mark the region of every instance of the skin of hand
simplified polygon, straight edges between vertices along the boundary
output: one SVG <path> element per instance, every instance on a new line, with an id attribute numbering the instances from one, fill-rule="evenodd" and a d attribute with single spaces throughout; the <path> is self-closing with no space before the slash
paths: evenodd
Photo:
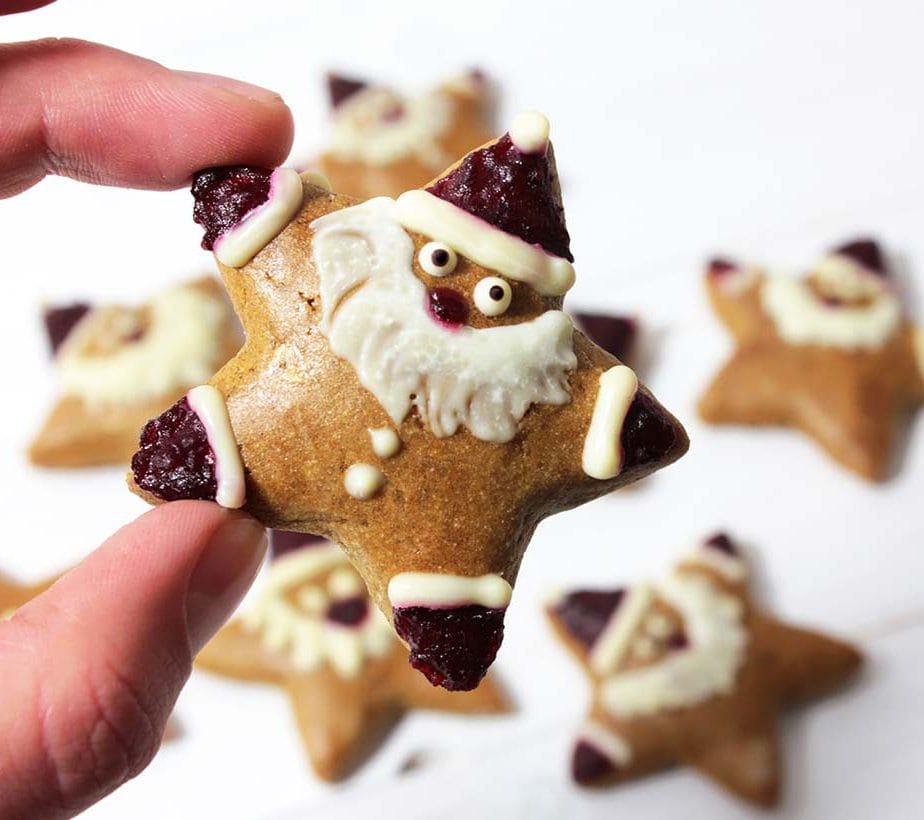
<path id="1" fill-rule="evenodd" d="M 154 509 L 122 529 L 53 586 L 0 625 L 0 819 L 72 817 L 142 771 L 157 751 L 168 718 L 191 669 L 192 658 L 233 612 L 256 575 L 266 550 L 265 530 L 249 516 L 205 502 L 177 502 Z M 291 147 L 293 125 L 290 111 L 276 93 L 223 77 L 172 71 L 155 63 L 101 46 L 68 39 L 0 45 L 0 197 L 13 196 L 53 173 L 100 184 L 165 190 L 185 185 L 199 167 L 228 164 L 279 165 Z M 46 6 L 50 0 L 0 0 L 0 16 Z"/>

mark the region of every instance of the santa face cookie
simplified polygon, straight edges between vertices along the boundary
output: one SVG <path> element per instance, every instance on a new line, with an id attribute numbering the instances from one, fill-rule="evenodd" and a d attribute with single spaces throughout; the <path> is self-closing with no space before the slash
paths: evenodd
<path id="1" fill-rule="evenodd" d="M 780 772 L 777 726 L 782 708 L 832 692 L 853 676 L 862 659 L 855 648 L 822 635 L 785 625 L 756 610 L 750 600 L 747 563 L 728 537 L 720 533 L 702 542 L 661 581 L 612 590 L 578 590 L 556 597 L 547 610 L 555 631 L 584 667 L 593 683 L 593 703 L 572 755 L 572 777 L 582 785 L 610 785 L 676 765 L 691 765 L 741 798 L 768 807 L 778 799 Z"/>
<path id="2" fill-rule="evenodd" d="M 893 463 L 895 445 L 909 416 L 924 400 L 924 333 L 908 319 L 876 243 L 861 239 L 834 250 L 802 279 L 765 275 L 761 270 L 717 259 L 709 267 L 705 281 L 714 309 L 735 338 L 736 351 L 708 388 L 698 405 L 702 418 L 711 423 L 791 426 L 809 435 L 836 460 L 862 477 L 875 481 L 885 479 Z"/>
<path id="3" fill-rule="evenodd" d="M 307 755 L 315 772 L 325 780 L 339 780 L 350 774 L 382 741 L 387 731 L 407 709 L 418 708 L 469 714 L 509 712 L 506 696 L 490 676 L 473 692 L 453 693 L 431 686 L 406 663 L 406 653 L 389 624 L 369 598 L 364 585 L 342 551 L 333 543 L 298 534 L 273 532 L 271 540 L 273 555 L 256 603 L 218 633 L 197 658 L 199 667 L 233 678 L 275 684 L 287 690 Z"/>
<path id="4" fill-rule="evenodd" d="M 488 81 L 479 71 L 473 71 L 446 83 L 420 97 L 405 97 L 387 88 L 332 74 L 327 78 L 333 119 L 329 149 L 315 163 L 337 192 L 362 199 L 382 195 L 395 197 L 403 192 L 423 185 L 460 156 L 489 140 L 493 134 L 493 102 Z"/>
<path id="5" fill-rule="evenodd" d="M 217 370 L 241 347 L 239 325 L 218 282 L 208 278 L 160 291 L 138 309 L 114 305 L 92 306 L 80 304 L 46 310 L 45 321 L 62 395 L 30 447 L 29 456 L 34 464 L 51 467 L 80 467 L 127 462 L 137 447 L 139 426 Z"/>
<path id="6" fill-rule="evenodd" d="M 194 186 L 199 217 L 247 331 L 246 347 L 209 383 L 147 426 L 133 464 L 133 485 L 152 501 L 182 497 L 215 498 L 225 505 L 242 505 L 269 526 L 322 534 L 343 546 L 376 602 L 411 649 L 410 661 L 434 683 L 453 689 L 473 689 L 493 660 L 502 638 L 504 617 L 523 552 L 539 520 L 622 487 L 677 459 L 688 447 L 683 427 L 638 383 L 634 373 L 575 330 L 560 305 L 574 275 L 545 117 L 534 114 L 518 117 L 511 132 L 466 157 L 427 189 L 359 202 L 332 193 L 287 170 L 218 169 L 201 174 Z M 232 217 L 220 203 L 244 202 L 251 209 Z"/>

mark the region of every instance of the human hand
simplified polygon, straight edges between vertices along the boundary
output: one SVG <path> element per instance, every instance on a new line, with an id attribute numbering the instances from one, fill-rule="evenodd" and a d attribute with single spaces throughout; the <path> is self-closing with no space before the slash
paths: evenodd
<path id="1" fill-rule="evenodd" d="M 152 510 L 114 535 L 103 546 L 8 621 L 0 621 L 0 818 L 70 817 L 139 773 L 156 753 L 167 720 L 197 652 L 232 613 L 255 576 L 266 549 L 265 531 L 253 518 L 204 502 L 176 502 Z M 70 39 L 0 45 L 0 197 L 13 196 L 53 173 L 100 184 L 159 189 L 182 187 L 201 166 L 232 164 L 278 165 L 292 146 L 292 116 L 280 97 L 272 92 L 225 78 L 171 71 L 155 63 L 101 46 Z M 38 8 L 50 0 L 0 0 L 0 15 Z"/>

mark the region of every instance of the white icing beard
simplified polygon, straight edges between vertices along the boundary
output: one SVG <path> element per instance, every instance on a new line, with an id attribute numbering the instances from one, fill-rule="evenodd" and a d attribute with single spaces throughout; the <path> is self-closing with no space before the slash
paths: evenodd
<path id="1" fill-rule="evenodd" d="M 335 354 L 351 362 L 361 383 L 375 395 L 396 426 L 401 423 L 413 406 L 436 437 L 451 436 L 463 425 L 477 438 L 491 442 L 507 442 L 516 435 L 519 422 L 533 403 L 561 405 L 570 401 L 568 372 L 576 367 L 571 320 L 561 311 L 547 311 L 534 319 L 519 324 L 480 329 L 468 327 L 449 331 L 433 321 L 426 309 L 427 289 L 413 272 L 414 244 L 394 215 L 395 201 L 382 197 L 328 215 L 314 221 L 313 260 L 319 275 L 322 316 L 321 329 Z"/>
<path id="2" fill-rule="evenodd" d="M 79 397 L 89 404 L 144 402 L 208 380 L 221 362 L 216 361 L 222 340 L 222 327 L 227 309 L 220 300 L 194 287 L 178 286 L 157 294 L 148 303 L 149 321 L 140 340 L 121 343 L 111 352 L 96 355 L 88 352 L 100 337 L 113 331 L 121 312 L 126 318 L 133 313 L 117 307 L 102 307 L 93 310 L 79 322 L 61 347 L 55 359 L 63 393 Z"/>
<path id="3" fill-rule="evenodd" d="M 748 637 L 743 622 L 743 604 L 739 599 L 722 591 L 707 578 L 691 573 L 675 573 L 656 586 L 658 594 L 681 614 L 689 646 L 671 651 L 656 663 L 613 674 L 601 683 L 601 703 L 607 711 L 617 718 L 628 718 L 655 713 L 667 709 L 688 707 L 718 695 L 727 694 L 734 690 L 738 671 L 745 660 Z"/>
<path id="4" fill-rule="evenodd" d="M 444 167 L 452 161 L 438 145 L 438 137 L 450 127 L 452 115 L 452 103 L 445 94 L 435 92 L 419 98 L 403 99 L 385 89 L 370 87 L 357 92 L 342 103 L 336 111 L 331 142 L 331 153 L 339 159 L 360 161 L 369 165 L 384 166 L 410 156 L 417 156 L 423 163 L 436 167 Z M 386 114 L 397 107 L 401 107 L 401 115 L 390 120 Z"/>

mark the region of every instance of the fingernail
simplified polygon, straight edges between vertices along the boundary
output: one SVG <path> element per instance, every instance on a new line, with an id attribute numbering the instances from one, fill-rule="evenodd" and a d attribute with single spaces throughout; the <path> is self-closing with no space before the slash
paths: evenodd
<path id="1" fill-rule="evenodd" d="M 207 87 L 221 89 L 242 96 L 251 101 L 263 103 L 273 103 L 281 101 L 281 96 L 273 91 L 235 79 L 213 74 L 185 71 L 180 71 L 179 74 L 196 83 Z"/>
<path id="2" fill-rule="evenodd" d="M 253 518 L 234 512 L 213 536 L 204 550 L 190 578 L 186 601 L 187 629 L 193 652 L 197 654 L 233 613 L 252 583 L 261 564 L 267 548 L 266 529 Z"/>

